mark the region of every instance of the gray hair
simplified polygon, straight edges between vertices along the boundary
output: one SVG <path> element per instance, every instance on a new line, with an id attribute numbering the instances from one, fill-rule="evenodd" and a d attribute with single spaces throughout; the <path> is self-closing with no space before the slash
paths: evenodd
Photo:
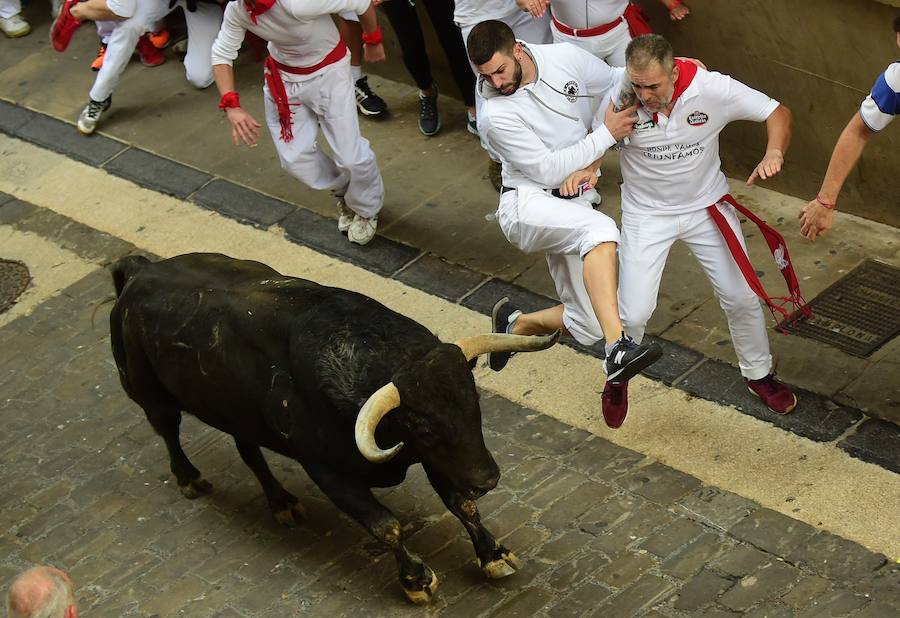
<path id="1" fill-rule="evenodd" d="M 75 604 L 74 591 L 70 582 L 55 569 L 47 567 L 34 567 L 19 575 L 13 583 L 10 589 L 7 600 L 7 613 L 10 618 L 64 618 L 67 607 Z"/>
<path id="2" fill-rule="evenodd" d="M 668 73 L 674 68 L 674 55 L 672 47 L 664 37 L 656 34 L 648 34 L 635 37 L 626 47 L 626 65 L 632 70 L 645 70 L 658 63 Z"/>

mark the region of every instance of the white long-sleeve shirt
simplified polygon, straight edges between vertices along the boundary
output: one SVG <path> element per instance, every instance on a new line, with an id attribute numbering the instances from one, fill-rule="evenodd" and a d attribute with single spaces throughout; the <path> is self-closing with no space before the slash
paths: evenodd
<path id="1" fill-rule="evenodd" d="M 225 9 L 221 28 L 212 48 L 212 65 L 231 65 L 237 55 L 247 30 L 269 42 L 268 49 L 273 58 L 281 64 L 298 67 L 309 67 L 318 64 L 338 45 L 340 35 L 329 14 L 345 11 L 352 11 L 358 14 L 364 13 L 370 6 L 370 0 L 279 0 L 266 12 L 257 16 L 257 24 L 253 23 L 242 1 L 238 0 L 227 4 Z M 282 78 L 286 81 L 303 81 L 318 74 L 299 75 L 282 72 Z M 348 55 L 341 61 L 323 69 L 349 62 Z"/>
<path id="2" fill-rule="evenodd" d="M 599 101 L 620 86 L 624 68 L 613 68 L 586 51 L 567 43 L 547 45 L 522 45 L 535 63 L 537 73 L 536 80 L 505 97 L 480 76 L 477 89 L 486 100 L 479 113 L 479 132 L 489 149 L 499 157 L 503 164 L 503 185 L 509 187 L 536 186 L 542 188 L 556 188 L 573 172 L 586 167 L 599 158 L 616 141 L 602 123 L 602 110 L 595 122 L 593 111 Z"/>
<path id="3" fill-rule="evenodd" d="M 575 29 L 586 29 L 609 23 L 622 16 L 629 3 L 629 0 L 552 0 L 550 4 L 552 15 L 559 21 Z"/>
<path id="4" fill-rule="evenodd" d="M 454 21 L 461 28 L 479 23 L 486 20 L 499 20 L 520 10 L 515 0 L 455 0 Z"/>

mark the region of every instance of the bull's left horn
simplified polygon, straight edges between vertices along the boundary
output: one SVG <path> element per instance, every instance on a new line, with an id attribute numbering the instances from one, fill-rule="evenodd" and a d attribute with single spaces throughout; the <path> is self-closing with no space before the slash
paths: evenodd
<path id="1" fill-rule="evenodd" d="M 399 391 L 393 383 L 388 383 L 370 396 L 359 412 L 355 426 L 355 434 L 356 444 L 360 452 L 367 460 L 377 463 L 387 462 L 404 446 L 402 442 L 386 450 L 381 449 L 377 444 L 375 438 L 375 431 L 382 418 L 401 404 Z"/>
<path id="2" fill-rule="evenodd" d="M 533 336 L 496 333 L 483 334 L 467 337 L 454 343 L 461 349 L 468 361 L 483 354 L 497 352 L 528 352 L 544 350 L 552 346 L 560 339 L 560 329 L 551 334 L 544 336 Z"/>

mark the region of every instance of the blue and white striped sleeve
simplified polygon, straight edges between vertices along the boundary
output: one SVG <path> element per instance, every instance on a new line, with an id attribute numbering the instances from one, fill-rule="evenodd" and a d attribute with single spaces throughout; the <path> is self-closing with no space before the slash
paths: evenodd
<path id="1" fill-rule="evenodd" d="M 860 115 L 867 126 L 873 131 L 878 132 L 885 128 L 900 112 L 900 61 L 893 63 L 878 77 L 869 95 L 863 102 L 860 108 Z"/>

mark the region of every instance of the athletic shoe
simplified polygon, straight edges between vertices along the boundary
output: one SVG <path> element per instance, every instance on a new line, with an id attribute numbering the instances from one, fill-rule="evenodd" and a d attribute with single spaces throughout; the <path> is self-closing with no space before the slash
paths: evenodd
<path id="1" fill-rule="evenodd" d="M 480 135 L 479 134 L 477 126 L 477 121 L 476 117 L 472 115 L 467 112 L 467 122 L 466 127 L 468 132 L 476 136 Z"/>
<path id="2" fill-rule="evenodd" d="M 496 302 L 492 310 L 492 332 L 504 334 L 509 334 L 515 321 L 522 313 L 517 307 L 510 303 L 508 297 L 504 297 Z M 514 352 L 493 352 L 488 355 L 488 364 L 493 371 L 501 371 L 506 365 Z"/>
<path id="3" fill-rule="evenodd" d="M 9 38 L 17 38 L 25 36 L 31 32 L 31 26 L 19 13 L 6 18 L 0 18 L 0 30 L 2 30 L 3 34 Z"/>
<path id="4" fill-rule="evenodd" d="M 367 116 L 377 116 L 387 112 L 387 106 L 384 100 L 373 92 L 368 84 L 367 76 L 364 76 L 355 81 L 355 93 L 357 105 L 359 112 Z"/>
<path id="5" fill-rule="evenodd" d="M 70 43 L 74 33 L 82 23 L 71 14 L 71 8 L 80 0 L 67 0 L 60 8 L 59 14 L 52 25 L 50 35 L 52 45 L 55 50 L 59 52 L 65 51 Z"/>
<path id="6" fill-rule="evenodd" d="M 153 67 L 161 65 L 165 62 L 165 57 L 163 53 L 153 45 L 148 35 L 144 34 L 139 39 L 136 46 L 136 50 L 139 56 L 141 62 L 144 66 Z"/>
<path id="7" fill-rule="evenodd" d="M 56 19 L 60 13 L 63 3 L 64 5 L 64 0 L 51 0 L 51 11 L 50 15 L 52 20 Z"/>
<path id="8" fill-rule="evenodd" d="M 77 128 L 83 134 L 88 135 L 94 132 L 103 113 L 108 110 L 111 104 L 111 96 L 104 101 L 100 102 L 91 100 L 81 113 L 77 122 Z"/>
<path id="9" fill-rule="evenodd" d="M 187 48 L 188 42 L 187 38 L 182 38 L 174 43 L 172 46 L 172 51 L 176 54 L 184 57 L 187 53 Z"/>
<path id="10" fill-rule="evenodd" d="M 793 392 L 785 385 L 777 380 L 771 373 L 763 378 L 756 380 L 751 380 L 745 379 L 744 381 L 751 393 L 759 397 L 768 408 L 771 411 L 778 414 L 787 414 L 794 410 L 797 403 L 797 399 Z"/>
<path id="11" fill-rule="evenodd" d="M 149 33 L 148 38 L 155 48 L 160 50 L 166 48 L 170 42 L 170 33 L 166 28 L 158 32 L 153 32 Z"/>
<path id="12" fill-rule="evenodd" d="M 438 90 L 436 85 L 432 85 L 432 89 L 435 94 L 428 96 L 419 91 L 419 114 L 418 125 L 421 132 L 427 136 L 433 136 L 441 129 L 441 122 L 438 110 Z"/>
<path id="13" fill-rule="evenodd" d="M 605 423 L 610 428 L 619 428 L 624 423 L 628 410 L 628 382 L 612 383 L 607 380 L 601 398 L 601 408 Z"/>
<path id="14" fill-rule="evenodd" d="M 621 337 L 615 343 L 605 361 L 605 368 L 607 376 L 607 383 L 620 384 L 626 382 L 660 358 L 662 354 L 662 348 L 657 343 L 645 344 L 638 344 L 631 338 L 623 333 Z"/>
<path id="15" fill-rule="evenodd" d="M 354 218 L 347 231 L 349 241 L 356 244 L 364 245 L 371 241 L 375 234 L 377 225 L 377 217 L 365 218 L 357 214 Z"/>
<path id="16" fill-rule="evenodd" d="M 347 232 L 351 225 L 355 216 L 355 214 L 346 204 L 343 197 L 338 197 L 337 207 L 338 213 L 338 230 L 343 233 Z"/>
<path id="17" fill-rule="evenodd" d="M 502 166 L 500 162 L 489 158 L 488 173 L 488 178 L 492 185 L 498 193 L 501 191 L 502 185 Z"/>
<path id="18" fill-rule="evenodd" d="M 107 49 L 107 45 L 101 43 L 96 57 L 90 66 L 92 71 L 99 71 L 102 67 L 105 55 Z"/>

